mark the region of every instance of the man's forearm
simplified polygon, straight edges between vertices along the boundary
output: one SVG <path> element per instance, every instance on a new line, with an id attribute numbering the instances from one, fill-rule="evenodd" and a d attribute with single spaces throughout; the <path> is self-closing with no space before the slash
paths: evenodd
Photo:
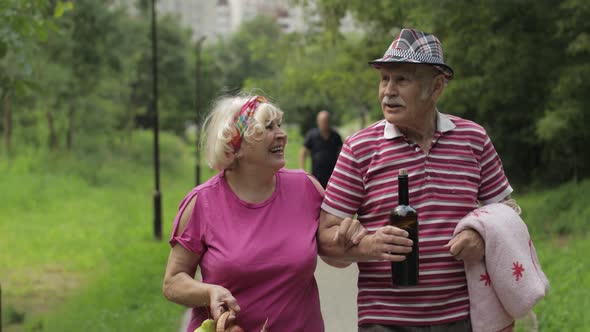
<path id="1" fill-rule="evenodd" d="M 369 260 L 363 250 L 365 241 L 367 240 L 369 236 L 365 236 L 358 245 L 347 247 L 339 242 L 335 241 L 336 234 L 338 230 L 338 226 L 334 226 L 329 228 L 320 229 L 318 237 L 318 252 L 320 256 L 327 258 L 332 261 L 334 261 L 348 264 L 356 262 Z"/>

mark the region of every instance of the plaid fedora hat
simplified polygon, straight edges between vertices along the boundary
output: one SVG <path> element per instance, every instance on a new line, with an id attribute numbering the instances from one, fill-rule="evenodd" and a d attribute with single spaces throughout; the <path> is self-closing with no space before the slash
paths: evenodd
<path id="1" fill-rule="evenodd" d="M 402 29 L 395 38 L 392 43 L 386 51 L 383 57 L 369 62 L 372 66 L 377 67 L 383 64 L 392 63 L 405 63 L 428 64 L 432 65 L 443 73 L 448 80 L 452 80 L 454 73 L 452 68 L 445 64 L 443 56 L 442 45 L 438 38 L 433 35 L 425 33 L 421 31 L 413 29 Z"/>

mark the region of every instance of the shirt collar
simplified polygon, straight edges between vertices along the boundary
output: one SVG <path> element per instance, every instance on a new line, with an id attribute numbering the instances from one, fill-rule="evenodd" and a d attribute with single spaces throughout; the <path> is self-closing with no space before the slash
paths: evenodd
<path id="1" fill-rule="evenodd" d="M 437 131 L 443 133 L 451 130 L 456 127 L 454 123 L 450 120 L 448 116 L 437 111 Z M 403 133 L 393 124 L 385 120 L 382 120 L 385 122 L 384 131 L 384 139 L 391 139 L 403 136 Z"/>

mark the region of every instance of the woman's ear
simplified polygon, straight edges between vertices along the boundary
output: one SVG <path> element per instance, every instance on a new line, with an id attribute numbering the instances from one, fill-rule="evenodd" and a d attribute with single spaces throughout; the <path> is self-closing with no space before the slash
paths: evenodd
<path id="1" fill-rule="evenodd" d="M 236 166 L 238 165 L 240 161 L 243 157 L 244 153 L 243 154 L 244 144 L 242 144 L 242 146 L 238 151 L 234 153 L 233 160 L 233 165 Z"/>

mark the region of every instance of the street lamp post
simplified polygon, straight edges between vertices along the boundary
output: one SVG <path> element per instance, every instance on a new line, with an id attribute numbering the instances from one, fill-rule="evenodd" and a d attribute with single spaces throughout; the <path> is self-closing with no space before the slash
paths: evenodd
<path id="1" fill-rule="evenodd" d="M 152 56 L 153 97 L 152 100 L 153 121 L 154 141 L 154 157 L 155 179 L 155 189 L 153 197 L 154 203 L 154 235 L 157 240 L 161 240 L 162 234 L 162 219 L 161 202 L 159 162 L 159 147 L 158 102 L 158 75 L 157 70 L 158 66 L 157 62 L 158 58 L 157 53 L 157 24 L 155 0 L 151 0 L 151 10 L 152 14 L 151 21 Z"/>
<path id="2" fill-rule="evenodd" d="M 0 332 L 2 332 L 2 292 L 1 283 L 0 286 Z"/>
<path id="3" fill-rule="evenodd" d="M 195 180 L 197 187 L 201 182 L 201 139 L 200 141 L 201 133 L 201 120 L 202 116 L 201 111 L 201 105 L 202 99 L 200 83 L 201 82 L 200 78 L 201 56 L 202 44 L 207 37 L 203 36 L 198 39 L 196 46 L 196 64 L 195 68 L 196 76 L 195 78 L 196 82 L 196 92 L 195 90 L 196 101 L 195 105 L 196 109 L 196 124 L 197 128 L 196 143 L 196 159 Z"/>

